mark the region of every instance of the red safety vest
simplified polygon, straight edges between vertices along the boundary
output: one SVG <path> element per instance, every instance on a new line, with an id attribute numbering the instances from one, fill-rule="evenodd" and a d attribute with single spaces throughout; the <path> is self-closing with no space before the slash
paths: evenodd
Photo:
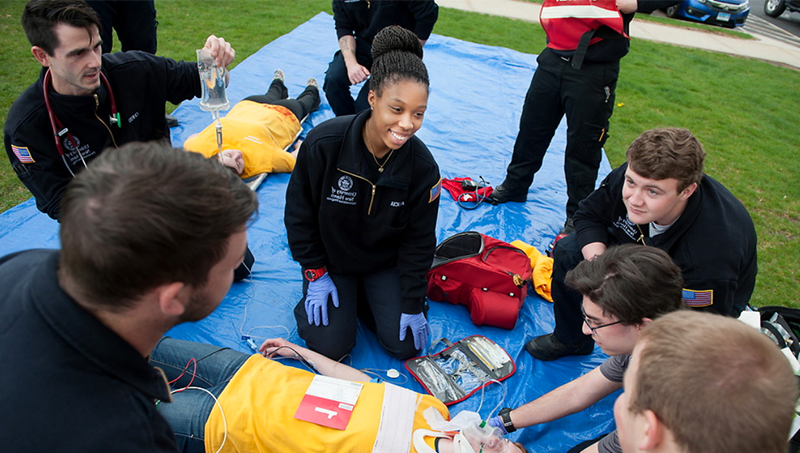
<path id="1" fill-rule="evenodd" d="M 622 15 L 616 5 L 616 0 L 544 0 L 540 13 L 540 22 L 547 35 L 548 42 L 547 46 L 555 50 L 564 51 L 576 51 L 574 66 L 580 67 L 588 46 L 610 37 L 623 37 L 629 39 Z"/>

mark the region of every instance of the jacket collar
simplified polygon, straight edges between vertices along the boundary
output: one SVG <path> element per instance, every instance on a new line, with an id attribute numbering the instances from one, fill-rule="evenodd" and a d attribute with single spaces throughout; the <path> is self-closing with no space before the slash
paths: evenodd
<path id="1" fill-rule="evenodd" d="M 57 93 L 53 88 L 51 83 L 47 90 L 54 108 L 59 110 L 68 109 L 67 113 L 71 114 L 80 113 L 94 114 L 96 107 L 94 96 L 96 94 L 101 107 L 106 105 L 108 101 L 108 88 L 105 83 L 101 83 L 97 90 L 88 95 L 65 95 Z M 48 68 L 42 66 L 37 83 L 37 88 L 41 94 L 44 82 L 44 77 Z M 108 77 L 104 67 L 100 70 Z"/>
<path id="2" fill-rule="evenodd" d="M 38 282 L 33 291 L 33 305 L 54 333 L 74 348 L 76 352 L 101 370 L 151 398 L 170 401 L 170 392 L 162 373 L 150 365 L 147 358 L 143 357 L 134 348 L 73 300 L 59 285 L 57 276 L 59 253 L 54 251 L 36 271 L 32 281 Z"/>
<path id="3" fill-rule="evenodd" d="M 371 110 L 365 110 L 353 116 L 346 130 L 342 143 L 337 164 L 337 168 L 343 171 L 363 176 L 362 169 L 364 165 L 362 149 L 365 145 L 362 136 L 362 130 L 367 120 L 371 115 Z M 400 148 L 395 150 L 391 158 L 395 161 L 388 166 L 375 185 L 405 189 L 409 185 L 412 178 L 414 153 L 417 139 L 414 135 Z"/>
<path id="4" fill-rule="evenodd" d="M 700 214 L 704 196 L 704 183 L 708 180 L 704 174 L 694 193 L 690 196 L 684 209 L 677 221 L 662 235 L 658 239 L 655 243 L 659 248 L 669 250 L 672 246 L 694 223 L 697 218 Z"/>

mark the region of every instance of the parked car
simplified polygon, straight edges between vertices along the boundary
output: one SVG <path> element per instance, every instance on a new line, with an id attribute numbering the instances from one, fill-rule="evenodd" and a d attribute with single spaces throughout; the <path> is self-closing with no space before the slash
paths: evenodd
<path id="1" fill-rule="evenodd" d="M 673 18 L 679 18 L 732 28 L 743 26 L 750 10 L 749 0 L 685 0 L 680 3 L 669 7 L 665 9 L 666 15 Z M 786 0 L 767 0 L 768 2 L 773 1 L 778 1 L 782 2 Z"/>
<path id="2" fill-rule="evenodd" d="M 778 17 L 787 9 L 791 12 L 800 12 L 800 0 L 766 0 L 764 4 L 764 11 L 768 16 L 773 17 Z"/>

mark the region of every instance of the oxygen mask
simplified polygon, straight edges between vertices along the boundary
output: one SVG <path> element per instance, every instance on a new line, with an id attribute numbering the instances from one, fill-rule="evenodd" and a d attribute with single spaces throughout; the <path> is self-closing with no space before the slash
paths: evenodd
<path id="1" fill-rule="evenodd" d="M 491 426 L 484 421 L 477 423 L 472 423 L 461 430 L 460 435 L 464 437 L 470 448 L 466 450 L 466 446 L 456 441 L 456 444 L 461 448 L 456 450 L 463 453 L 509 453 L 512 451 L 510 442 L 505 437 L 502 431 L 498 428 Z"/>

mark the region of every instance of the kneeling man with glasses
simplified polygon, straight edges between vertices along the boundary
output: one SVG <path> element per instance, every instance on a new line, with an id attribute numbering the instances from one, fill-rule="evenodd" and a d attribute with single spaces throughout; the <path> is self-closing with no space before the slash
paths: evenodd
<path id="1" fill-rule="evenodd" d="M 525 427 L 552 421 L 583 410 L 623 387 L 623 376 L 642 329 L 659 316 L 685 308 L 682 298 L 683 279 L 679 268 L 665 251 L 657 248 L 628 244 L 610 248 L 593 259 L 580 262 L 566 277 L 566 284 L 582 296 L 583 333 L 588 336 L 610 357 L 602 364 L 588 373 L 516 409 L 504 408 L 488 423 L 510 432 Z M 575 447 L 569 452 L 622 452 L 615 431 L 599 440 L 590 440 Z"/>

